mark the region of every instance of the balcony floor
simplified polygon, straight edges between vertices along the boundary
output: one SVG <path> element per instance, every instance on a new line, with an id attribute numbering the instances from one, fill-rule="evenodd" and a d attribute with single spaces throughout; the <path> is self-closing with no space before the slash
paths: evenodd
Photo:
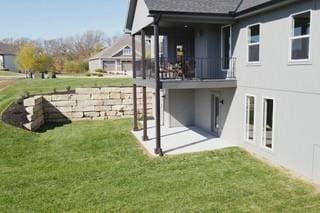
<path id="1" fill-rule="evenodd" d="M 205 131 L 197 127 L 186 127 L 168 128 L 161 125 L 161 142 L 163 151 L 165 155 L 176 155 L 180 154 L 191 153 L 215 150 L 230 147 L 234 147 L 235 145 L 224 140 L 216 137 Z M 142 141 L 143 131 L 141 130 L 133 133 L 139 142 L 142 146 L 150 155 L 155 156 L 154 151 L 156 142 L 155 137 L 155 122 L 155 120 L 148 121 L 148 131 L 149 141 Z"/>
<path id="2" fill-rule="evenodd" d="M 171 79 L 169 80 L 161 80 L 161 88 L 164 89 L 201 89 L 210 88 L 214 89 L 225 88 L 236 88 L 237 86 L 237 80 L 231 79 L 204 79 L 206 80 L 194 79 L 191 80 L 187 79 L 182 80 L 180 79 Z M 134 83 L 139 86 L 144 86 L 152 88 L 155 88 L 155 79 L 146 79 L 136 78 L 135 80 L 134 78 Z"/>

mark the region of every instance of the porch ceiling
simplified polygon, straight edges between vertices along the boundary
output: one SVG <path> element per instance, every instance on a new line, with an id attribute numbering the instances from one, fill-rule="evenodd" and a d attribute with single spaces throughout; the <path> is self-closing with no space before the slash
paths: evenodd
<path id="1" fill-rule="evenodd" d="M 204 24 L 221 25 L 225 25 L 234 23 L 234 19 L 230 18 L 231 17 L 211 16 L 205 16 L 185 15 L 162 15 L 159 24 L 159 31 L 160 35 L 166 35 L 192 32 L 197 26 Z M 154 32 L 153 25 L 151 24 L 144 27 L 145 32 L 149 35 L 153 35 Z M 140 35 L 140 32 L 136 33 Z"/>

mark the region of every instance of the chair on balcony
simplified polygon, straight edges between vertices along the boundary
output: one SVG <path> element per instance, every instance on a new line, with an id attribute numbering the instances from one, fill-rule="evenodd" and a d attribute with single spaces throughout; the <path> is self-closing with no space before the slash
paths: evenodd
<path id="1" fill-rule="evenodd" d="M 195 62 L 192 60 L 186 60 L 183 67 L 183 78 L 186 79 L 193 79 L 195 76 Z"/>

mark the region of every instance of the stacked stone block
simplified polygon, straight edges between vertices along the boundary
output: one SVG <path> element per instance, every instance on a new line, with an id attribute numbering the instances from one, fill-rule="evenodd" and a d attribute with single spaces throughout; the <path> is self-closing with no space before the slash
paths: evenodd
<path id="1" fill-rule="evenodd" d="M 24 124 L 25 128 L 34 131 L 41 127 L 46 122 L 62 122 L 78 120 L 109 120 L 114 119 L 129 118 L 133 117 L 133 96 L 131 87 L 108 87 L 104 88 L 82 88 L 76 89 L 75 93 L 67 94 L 55 94 L 32 97 L 24 100 L 24 105 L 27 116 L 28 123 Z M 152 117 L 153 111 L 153 99 L 152 90 L 147 90 L 147 112 L 149 117 Z M 137 92 L 138 116 L 142 117 L 143 106 L 142 95 L 142 89 L 138 87 Z"/>
<path id="2" fill-rule="evenodd" d="M 28 123 L 25 123 L 24 126 L 27 129 L 31 131 L 34 131 L 40 128 L 45 122 L 43 107 L 43 100 L 42 96 L 34 96 L 36 97 L 32 97 L 25 99 L 24 99 L 23 103 L 26 113 L 26 115 Z"/>

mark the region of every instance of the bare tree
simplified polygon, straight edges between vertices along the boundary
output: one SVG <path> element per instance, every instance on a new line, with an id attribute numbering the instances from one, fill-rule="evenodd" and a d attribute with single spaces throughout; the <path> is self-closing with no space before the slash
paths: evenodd
<path id="1" fill-rule="evenodd" d="M 86 61 L 89 57 L 114 43 L 121 36 L 117 35 L 112 37 L 108 37 L 104 32 L 100 31 L 88 31 L 83 34 L 69 37 L 65 38 L 61 38 L 49 40 L 32 40 L 25 38 L 14 39 L 10 38 L 3 39 L 2 42 L 9 45 L 18 51 L 21 46 L 27 43 L 32 43 L 43 52 L 49 55 L 53 58 L 55 68 L 59 71 L 62 70 L 63 66 L 66 61 Z"/>

